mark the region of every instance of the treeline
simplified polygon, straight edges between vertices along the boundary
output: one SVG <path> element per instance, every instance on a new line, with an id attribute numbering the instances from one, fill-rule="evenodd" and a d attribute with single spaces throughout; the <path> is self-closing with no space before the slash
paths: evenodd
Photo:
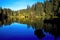
<path id="1" fill-rule="evenodd" d="M 2 20 L 7 19 L 8 16 L 6 11 L 4 11 L 1 7 L 0 10 L 0 21 L 4 21 Z"/>
<path id="2" fill-rule="evenodd" d="M 59 0 L 47 0 L 45 1 L 43 2 L 45 3 L 38 2 L 32 5 L 32 6 L 31 8 L 28 4 L 27 9 L 21 10 L 20 9 L 20 13 L 25 13 L 23 12 L 28 13 L 26 14 L 33 12 L 31 13 L 35 13 L 35 15 L 41 15 L 39 16 L 45 15 L 42 13 L 45 13 L 46 19 L 48 17 L 53 18 L 57 18 L 54 16 L 58 16 L 59 18 L 60 12 L 60 4 L 59 6 L 60 2 Z"/>
<path id="3" fill-rule="evenodd" d="M 45 18 L 55 18 L 55 16 L 58 16 L 59 18 L 60 12 L 60 7 L 59 3 L 60 5 L 60 0 L 45 0 L 44 3 L 38 2 L 34 4 L 31 6 L 29 6 L 28 4 L 27 9 L 17 10 L 19 11 L 13 11 L 10 9 L 3 8 L 5 9 L 0 8 L 0 14 L 6 14 L 8 16 L 14 16 L 15 14 L 15 16 L 20 14 L 24 14 L 27 15 L 28 13 L 28 15 L 32 14 L 32 16 L 36 15 L 40 16 L 44 16 L 45 14 Z"/>
<path id="4" fill-rule="evenodd" d="M 44 5 L 45 10 L 44 8 L 45 13 L 49 14 L 53 13 L 51 14 L 55 14 L 53 15 L 56 16 L 60 15 L 60 5 L 59 7 L 60 1 L 58 0 L 46 0 L 44 3 L 45 7 Z"/>
<path id="5" fill-rule="evenodd" d="M 47 4 L 45 4 L 45 8 L 46 8 L 45 12 L 48 13 L 52 12 L 50 13 L 55 14 L 53 15 L 58 17 L 59 18 L 54 18 L 46 20 L 44 20 L 44 27 L 43 27 L 45 32 L 49 32 L 50 34 L 54 35 L 55 39 L 56 40 L 60 35 L 60 30 L 59 32 L 60 28 L 60 7 L 59 3 L 60 5 L 60 0 L 50 0 L 48 1 L 50 2 L 46 1 Z M 50 6 L 46 7 L 48 3 L 48 6 L 50 3 Z M 50 10 L 49 11 L 49 9 L 50 9 Z"/>

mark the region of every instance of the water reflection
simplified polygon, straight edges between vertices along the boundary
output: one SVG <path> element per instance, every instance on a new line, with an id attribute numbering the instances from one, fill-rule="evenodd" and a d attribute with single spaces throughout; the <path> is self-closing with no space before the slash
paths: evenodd
<path id="1" fill-rule="evenodd" d="M 35 37 L 37 36 L 32 35 L 34 34 L 34 31 L 31 26 L 29 29 L 28 29 L 26 24 L 14 23 L 10 24 L 12 25 L 5 25 L 7 26 L 3 25 L 1 29 L 0 27 L 0 40 L 39 40 Z"/>
<path id="2" fill-rule="evenodd" d="M 38 29 L 34 31 L 34 33 L 37 37 L 38 39 L 42 39 L 45 35 L 41 29 Z"/>
<path id="3" fill-rule="evenodd" d="M 55 40 L 57 39 L 58 36 L 59 38 L 60 34 L 60 30 L 59 32 L 60 28 L 60 18 L 53 18 L 55 19 L 44 20 L 44 29 L 45 31 L 50 33 L 55 36 Z"/>
<path id="4" fill-rule="evenodd" d="M 60 22 L 60 20 L 59 22 L 60 18 L 58 19 L 53 19 L 49 20 L 51 19 L 47 20 L 38 19 L 34 20 L 30 19 L 31 20 L 23 19 L 18 18 L 20 19 L 13 17 L 15 18 L 9 18 L 5 19 L 2 21 L 0 21 L 0 27 L 2 27 L 2 25 L 10 25 L 15 22 L 18 23 L 23 24 L 27 24 L 27 28 L 33 27 L 32 28 L 36 30 L 34 30 L 34 34 L 38 39 L 42 39 L 43 40 L 43 39 L 46 35 L 44 33 L 41 29 L 44 29 L 45 32 L 49 32 L 51 34 L 55 36 L 55 38 L 59 37 L 60 35 L 60 30 L 59 32 L 60 28 L 60 24 L 59 26 Z M 47 39 L 46 38 L 46 40 L 47 40 Z"/>

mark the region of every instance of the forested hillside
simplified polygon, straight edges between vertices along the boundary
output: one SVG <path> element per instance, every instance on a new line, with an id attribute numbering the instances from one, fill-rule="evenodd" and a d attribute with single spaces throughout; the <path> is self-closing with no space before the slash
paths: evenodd
<path id="1" fill-rule="evenodd" d="M 22 21 L 26 22 L 24 21 L 30 20 L 30 22 L 32 22 L 38 20 L 43 20 L 48 19 L 59 18 L 60 16 L 60 7 L 59 3 L 60 5 L 60 0 L 45 0 L 44 3 L 38 2 L 37 2 L 31 6 L 27 5 L 27 8 L 25 9 L 15 11 L 11 9 L 7 8 L 4 8 L 0 7 L 0 18 L 2 18 L 0 21 L 4 19 L 5 20 L 7 18 L 9 20 L 13 18 L 14 21 L 19 20 L 22 22 Z"/>

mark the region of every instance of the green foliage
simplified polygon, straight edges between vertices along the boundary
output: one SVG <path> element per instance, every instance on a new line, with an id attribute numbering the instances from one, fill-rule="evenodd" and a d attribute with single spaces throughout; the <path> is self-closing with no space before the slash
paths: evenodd
<path id="1" fill-rule="evenodd" d="M 4 8 L 5 9 L 0 8 L 0 13 L 2 13 L 8 15 L 8 16 L 11 20 L 13 17 L 13 21 L 20 20 L 23 24 L 24 22 L 27 23 L 31 22 L 32 23 L 36 22 L 36 20 L 43 20 L 53 18 L 59 18 L 55 15 L 58 15 L 60 13 L 59 2 L 58 0 L 46 0 L 44 3 L 38 2 L 34 4 L 30 7 L 31 6 L 27 5 L 27 9 L 25 9 L 14 11 L 10 9 Z M 26 16 L 27 16 L 27 17 L 26 18 Z M 28 22 L 28 21 L 29 21 L 30 22 Z"/>
<path id="2" fill-rule="evenodd" d="M 0 8 L 0 13 L 3 13 L 3 11 L 1 7 Z"/>

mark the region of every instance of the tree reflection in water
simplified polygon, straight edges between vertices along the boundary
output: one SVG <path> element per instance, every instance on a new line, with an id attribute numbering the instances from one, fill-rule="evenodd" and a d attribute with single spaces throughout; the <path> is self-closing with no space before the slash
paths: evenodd
<path id="1" fill-rule="evenodd" d="M 58 39 L 56 38 L 60 36 L 60 18 L 53 18 L 55 19 L 45 20 L 44 21 L 44 29 L 45 31 L 50 33 L 55 36 L 55 40 Z"/>
<path id="2" fill-rule="evenodd" d="M 28 29 L 30 27 L 31 27 L 36 30 L 34 32 L 34 34 L 38 37 L 36 38 L 41 39 L 45 36 L 41 29 L 43 28 L 45 32 L 48 32 L 55 36 L 55 38 L 59 37 L 60 35 L 60 30 L 59 32 L 60 28 L 60 18 L 48 20 L 44 20 L 44 21 L 40 19 L 39 21 L 38 19 L 31 22 L 31 20 L 24 20 L 18 19 L 18 22 L 17 20 L 17 19 L 12 18 L 8 18 L 2 21 L 0 21 L 0 26 L 5 25 L 9 25 L 14 22 L 15 22 L 19 23 L 17 22 L 24 24 L 27 24 Z"/>
<path id="3" fill-rule="evenodd" d="M 34 34 L 38 37 L 36 38 L 41 39 L 46 35 L 44 35 L 42 30 L 40 29 L 38 29 L 34 31 Z"/>

